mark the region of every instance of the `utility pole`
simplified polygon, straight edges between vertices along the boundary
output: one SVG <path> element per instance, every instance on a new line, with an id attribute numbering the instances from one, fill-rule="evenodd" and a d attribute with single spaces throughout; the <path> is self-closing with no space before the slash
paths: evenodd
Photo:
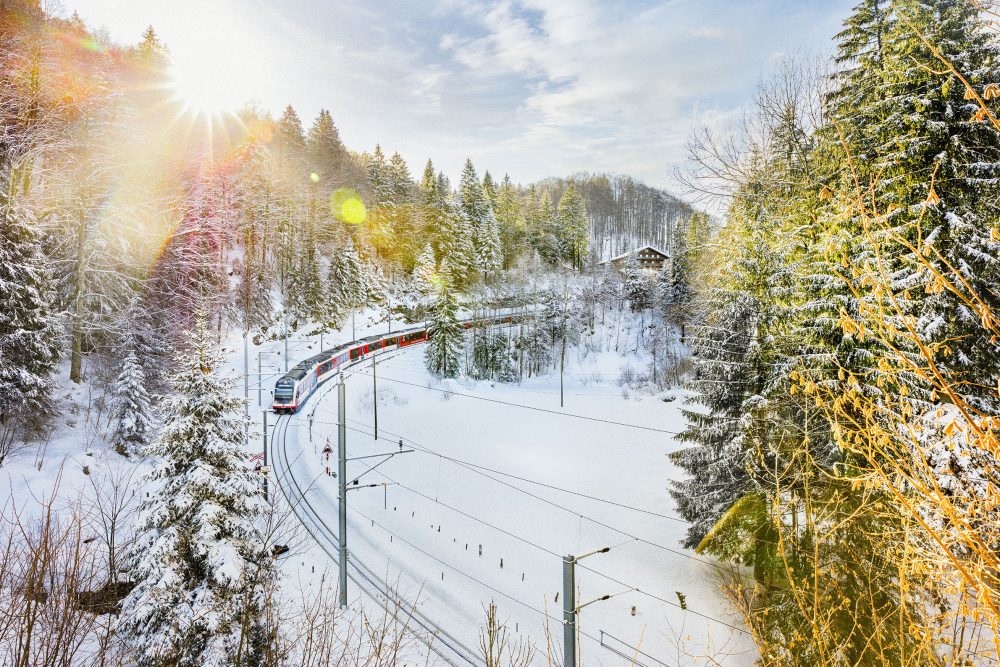
<path id="1" fill-rule="evenodd" d="M 576 640 L 579 611 L 584 607 L 592 603 L 609 599 L 611 595 L 605 595 L 578 606 L 576 600 L 575 566 L 577 562 L 589 556 L 610 551 L 610 547 L 604 547 L 579 556 L 569 555 L 563 557 L 563 613 L 564 667 L 577 667 L 577 651 Z"/>
<path id="2" fill-rule="evenodd" d="M 263 489 L 265 502 L 268 501 L 268 487 L 267 470 L 268 462 L 267 458 L 268 444 L 268 427 L 267 420 L 268 410 L 264 409 L 263 412 L 263 464 L 262 472 L 263 478 Z"/>
<path id="3" fill-rule="evenodd" d="M 372 361 L 373 393 L 374 419 L 374 439 L 378 441 L 378 429 L 377 406 L 378 406 L 377 391 L 376 366 L 377 360 L 373 357 Z"/>
<path id="4" fill-rule="evenodd" d="M 576 558 L 572 555 L 563 557 L 563 623 L 564 667 L 576 667 L 576 641 L 575 566 Z"/>
<path id="5" fill-rule="evenodd" d="M 567 319 L 567 298 L 566 285 L 564 281 L 563 304 L 562 339 L 560 359 L 560 408 L 564 407 L 564 366 L 566 346 L 567 328 L 568 324 Z"/>
<path id="6" fill-rule="evenodd" d="M 249 427 L 249 371 L 248 348 L 248 331 L 244 331 L 244 341 L 243 350 L 244 372 L 244 402 L 246 422 L 244 432 L 244 443 L 248 445 Z"/>
<path id="7" fill-rule="evenodd" d="M 338 387 L 338 493 L 339 535 L 339 603 L 341 608 L 347 608 L 347 549 L 346 542 L 347 538 L 346 475 L 346 410 L 345 387 L 342 371 Z"/>
<path id="8" fill-rule="evenodd" d="M 283 311 L 284 353 L 284 370 L 286 374 L 288 371 L 288 335 L 287 312 Z"/>

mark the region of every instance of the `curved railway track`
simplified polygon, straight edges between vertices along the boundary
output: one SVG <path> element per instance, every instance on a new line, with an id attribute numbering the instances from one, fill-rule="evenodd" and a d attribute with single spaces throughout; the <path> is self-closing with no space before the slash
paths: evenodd
<path id="1" fill-rule="evenodd" d="M 412 603 L 401 596 L 388 582 L 359 560 L 348 554 L 348 576 L 355 585 L 409 630 L 419 627 L 423 631 L 413 633 L 427 648 L 453 667 L 464 665 L 481 665 L 482 661 L 476 652 L 442 628 Z M 339 538 L 307 496 L 311 482 L 305 485 L 294 474 L 293 464 L 296 459 L 290 458 L 288 429 L 296 415 L 281 415 L 276 422 L 273 436 L 270 440 L 270 456 L 275 471 L 274 478 L 278 487 L 302 526 L 333 562 L 338 563 L 338 550 Z M 314 396 L 312 400 L 320 400 L 321 396 Z"/>

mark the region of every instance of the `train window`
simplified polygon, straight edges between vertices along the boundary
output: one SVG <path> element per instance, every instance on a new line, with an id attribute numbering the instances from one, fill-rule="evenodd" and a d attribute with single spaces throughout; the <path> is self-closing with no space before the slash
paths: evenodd
<path id="1" fill-rule="evenodd" d="M 361 348 L 354 348 L 350 350 L 350 360 L 354 360 L 361 356 Z"/>

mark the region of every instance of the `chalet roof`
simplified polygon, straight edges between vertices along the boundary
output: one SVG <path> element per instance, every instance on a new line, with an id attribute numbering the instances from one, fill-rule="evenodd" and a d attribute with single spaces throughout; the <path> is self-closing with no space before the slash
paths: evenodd
<path id="1" fill-rule="evenodd" d="M 611 258 L 600 263 L 603 264 L 612 262 L 626 258 L 631 254 L 635 253 L 636 254 L 648 250 L 658 254 L 665 259 L 669 258 L 668 254 L 650 245 L 646 245 L 629 252 Z"/>

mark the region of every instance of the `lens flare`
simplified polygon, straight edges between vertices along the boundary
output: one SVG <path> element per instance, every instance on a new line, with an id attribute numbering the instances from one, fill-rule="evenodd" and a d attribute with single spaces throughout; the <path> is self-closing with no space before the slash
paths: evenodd
<path id="1" fill-rule="evenodd" d="M 367 214 L 366 208 L 360 197 L 355 191 L 348 189 L 339 189 L 332 194 L 330 198 L 331 211 L 334 217 L 348 224 L 359 225 L 365 222 Z"/>
<path id="2" fill-rule="evenodd" d="M 311 182 L 315 183 L 319 182 L 320 178 L 317 172 L 312 172 L 309 174 L 309 178 Z"/>

